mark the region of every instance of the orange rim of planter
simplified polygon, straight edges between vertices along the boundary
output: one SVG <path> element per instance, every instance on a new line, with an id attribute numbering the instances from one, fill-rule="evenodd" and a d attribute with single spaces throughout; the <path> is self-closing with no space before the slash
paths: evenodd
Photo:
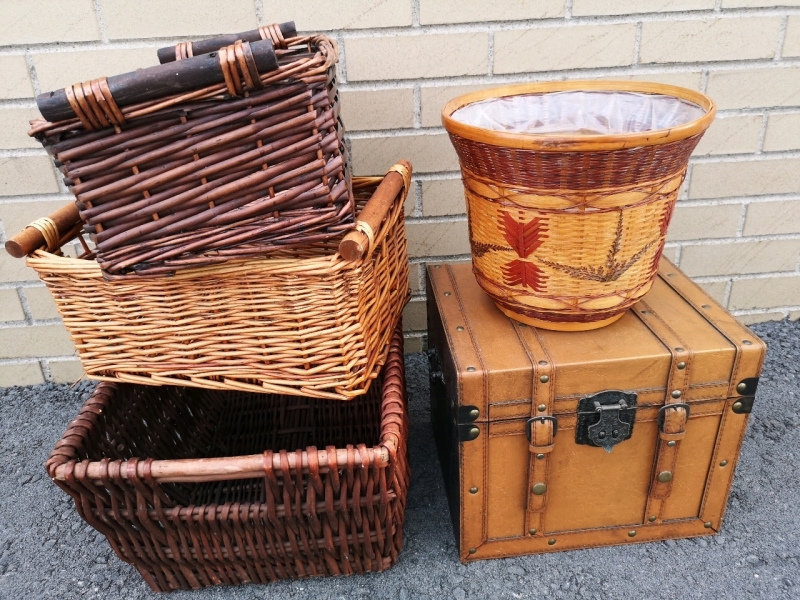
<path id="1" fill-rule="evenodd" d="M 682 87 L 658 83 L 617 80 L 604 81 L 576 80 L 521 84 L 498 87 L 465 94 L 448 102 L 442 110 L 442 123 L 449 133 L 477 142 L 518 149 L 558 152 L 593 151 L 606 151 L 669 143 L 696 135 L 706 130 L 713 120 L 716 113 L 716 103 L 704 94 Z M 502 132 L 465 124 L 453 119 L 452 115 L 460 108 L 484 100 L 513 96 L 551 93 L 564 91 L 588 91 L 633 92 L 671 96 L 694 103 L 704 110 L 705 114 L 700 118 L 672 128 L 633 133 L 586 135 L 543 134 Z"/>

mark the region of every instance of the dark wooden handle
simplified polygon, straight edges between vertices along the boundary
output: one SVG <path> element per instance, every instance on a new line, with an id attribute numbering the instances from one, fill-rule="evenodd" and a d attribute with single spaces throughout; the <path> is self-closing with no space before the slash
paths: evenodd
<path id="1" fill-rule="evenodd" d="M 107 77 L 107 83 L 111 94 L 119 107 L 157 99 L 170 95 L 186 92 L 221 83 L 225 81 L 219 57 L 215 51 L 183 60 L 137 70 L 131 73 Z M 77 117 L 68 100 L 64 88 L 38 95 L 36 99 L 37 105 L 43 117 L 49 121 L 54 122 Z M 249 44 L 259 73 L 264 73 L 278 68 L 278 63 L 271 40 L 260 40 Z"/>
<path id="2" fill-rule="evenodd" d="M 21 258 L 29 254 L 46 243 L 46 240 L 40 231 L 34 227 L 28 226 L 5 243 L 5 250 L 12 256 L 16 258 Z M 80 221 L 80 217 L 78 209 L 74 202 L 71 202 L 48 216 L 55 224 L 59 232 L 59 237 L 61 237 L 75 227 Z"/>
<path id="3" fill-rule="evenodd" d="M 213 52 L 225 46 L 230 45 L 239 40 L 250 42 L 256 42 L 262 40 L 259 30 L 258 29 L 235 34 L 229 34 L 192 42 L 192 54 L 195 56 L 208 53 Z M 176 60 L 176 50 L 175 46 L 171 46 L 158 49 L 157 53 L 160 64 L 165 64 Z M 297 34 L 294 21 L 279 24 L 278 26 L 284 38 L 296 37 Z"/>
<path id="4" fill-rule="evenodd" d="M 405 184 L 405 180 L 401 174 L 395 171 L 390 171 L 384 178 L 358 216 L 356 221 L 365 223 L 376 235 L 382 222 Z M 346 261 L 354 261 L 362 258 L 369 247 L 369 239 L 366 234 L 358 230 L 354 230 L 345 235 L 339 246 L 339 253 Z M 411 172 L 411 165 L 406 161 L 399 161 L 399 163 Z"/>

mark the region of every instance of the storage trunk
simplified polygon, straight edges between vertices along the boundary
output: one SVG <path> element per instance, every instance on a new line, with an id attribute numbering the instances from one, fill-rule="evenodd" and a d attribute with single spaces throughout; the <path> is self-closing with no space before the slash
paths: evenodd
<path id="1" fill-rule="evenodd" d="M 505 317 L 477 283 L 468 263 L 428 266 L 428 320 L 432 416 L 461 561 L 713 534 L 719 531 L 765 353 L 765 344 L 664 258 L 651 291 L 614 325 L 578 334 L 535 329 Z"/>

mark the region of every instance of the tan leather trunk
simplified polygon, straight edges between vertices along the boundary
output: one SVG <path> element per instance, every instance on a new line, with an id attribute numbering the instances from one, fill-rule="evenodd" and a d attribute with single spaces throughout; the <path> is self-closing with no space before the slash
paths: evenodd
<path id="1" fill-rule="evenodd" d="M 432 416 L 461 561 L 713 534 L 719 531 L 766 349 L 764 343 L 669 262 L 663 259 L 653 289 L 618 322 L 598 330 L 577 333 L 549 331 L 525 326 L 504 316 L 477 284 L 469 263 L 428 266 L 428 323 Z"/>

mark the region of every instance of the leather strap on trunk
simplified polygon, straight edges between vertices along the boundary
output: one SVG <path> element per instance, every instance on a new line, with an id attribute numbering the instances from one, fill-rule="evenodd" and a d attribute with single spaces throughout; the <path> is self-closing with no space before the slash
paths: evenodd
<path id="1" fill-rule="evenodd" d="M 648 525 L 656 525 L 662 523 L 662 513 L 666 499 L 670 496 L 676 473 L 677 460 L 682 440 L 685 436 L 690 410 L 684 399 L 689 387 L 690 373 L 693 366 L 693 352 L 687 345 L 645 301 L 640 301 L 635 307 L 634 312 L 648 328 L 671 352 L 672 358 L 667 383 L 665 404 L 659 412 L 658 420 L 659 436 L 644 522 Z"/>
<path id="2" fill-rule="evenodd" d="M 555 366 L 541 341 L 535 328 L 514 322 L 515 330 L 530 361 L 532 376 L 531 405 L 531 416 L 526 425 L 526 434 L 529 434 L 529 446 L 530 456 L 528 474 L 527 528 L 530 535 L 543 535 L 542 520 L 548 497 L 548 483 L 549 457 L 554 445 L 554 441 L 557 431 L 557 421 L 553 414 L 555 396 L 554 392 Z"/>

